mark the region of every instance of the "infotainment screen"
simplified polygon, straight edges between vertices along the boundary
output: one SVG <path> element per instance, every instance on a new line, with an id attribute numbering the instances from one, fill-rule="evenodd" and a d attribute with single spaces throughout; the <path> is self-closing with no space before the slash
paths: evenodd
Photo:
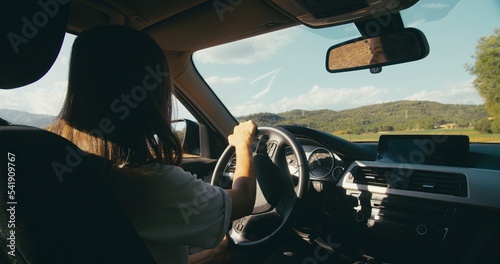
<path id="1" fill-rule="evenodd" d="M 460 135 L 382 135 L 379 140 L 378 149 L 376 160 L 382 162 L 399 163 L 422 164 L 467 167 L 469 158 L 469 137 Z"/>

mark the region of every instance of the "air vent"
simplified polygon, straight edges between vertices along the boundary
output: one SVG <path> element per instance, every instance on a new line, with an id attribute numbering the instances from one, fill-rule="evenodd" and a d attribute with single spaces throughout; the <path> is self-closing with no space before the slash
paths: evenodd
<path id="1" fill-rule="evenodd" d="M 364 184 L 378 186 L 386 187 L 389 185 L 388 184 L 384 176 L 386 169 L 380 168 L 375 168 L 359 167 L 353 171 L 354 181 L 352 182 L 359 184 Z"/>
<path id="2" fill-rule="evenodd" d="M 467 179 L 464 174 L 457 173 L 439 172 L 414 169 L 382 168 L 372 167 L 354 167 L 351 172 L 352 176 L 348 178 L 348 182 L 359 184 L 374 186 L 387 187 L 393 189 L 407 190 L 430 193 L 450 195 L 465 197 L 468 195 Z"/>
<path id="3" fill-rule="evenodd" d="M 435 172 L 416 170 L 412 173 L 408 188 L 408 190 L 432 193 L 441 194 L 453 195 L 457 196 L 466 197 L 467 195 L 467 185 L 466 176 L 462 174 Z"/>

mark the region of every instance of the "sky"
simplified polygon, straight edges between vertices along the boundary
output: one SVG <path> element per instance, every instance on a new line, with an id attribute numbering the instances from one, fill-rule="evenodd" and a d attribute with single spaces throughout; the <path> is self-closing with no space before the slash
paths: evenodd
<path id="1" fill-rule="evenodd" d="M 405 26 L 418 28 L 426 35 L 431 50 L 429 56 L 420 61 L 384 67 L 380 74 L 372 74 L 367 70 L 331 74 L 324 69 L 326 50 L 331 46 L 360 35 L 353 24 L 324 30 L 312 30 L 305 27 L 297 27 L 218 47 L 196 53 L 193 58 L 196 66 L 207 82 L 213 87 L 215 92 L 235 116 L 239 116 L 259 112 L 267 112 L 278 113 L 295 109 L 327 109 L 338 110 L 349 109 L 365 105 L 402 100 L 426 100 L 456 104 L 482 104 L 483 100 L 473 88 L 472 81 L 474 77 L 465 70 L 465 64 L 475 62 L 470 56 L 474 54 L 477 41 L 481 36 L 492 35 L 494 27 L 500 27 L 500 1 L 494 0 L 473 1 L 469 0 L 455 1 L 434 0 L 420 2 L 402 14 Z"/>
<path id="2" fill-rule="evenodd" d="M 53 115 L 54 116 L 58 114 L 62 106 L 66 92 L 67 85 L 68 71 L 71 48 L 75 36 L 70 34 L 66 34 L 64 42 L 60 52 L 56 60 L 47 74 L 37 81 L 29 85 L 14 89 L 6 90 L 0 90 L 0 109 L 10 109 L 24 111 L 37 114 Z"/>
<path id="3" fill-rule="evenodd" d="M 328 29 L 314 30 L 301 26 L 197 52 L 192 58 L 201 74 L 233 115 L 238 116 L 260 112 L 278 113 L 298 109 L 312 110 L 317 109 L 343 110 L 365 105 L 402 100 L 426 100 L 457 104 L 482 104 L 483 100 L 472 86 L 473 77 L 465 69 L 465 63 L 472 63 L 477 39 L 492 34 L 495 27 L 500 27 L 500 1 L 496 0 L 440 0 L 421 1 L 410 9 L 411 13 L 403 11 L 404 26 L 419 28 L 426 36 L 431 49 L 429 56 L 420 61 L 384 67 L 380 74 L 372 74 L 367 70 L 330 74 L 325 69 L 325 57 L 327 49 L 331 46 L 360 35 L 352 24 Z M 69 56 L 74 36 L 67 34 L 59 56 L 48 74 L 35 83 L 19 89 L 0 90 L 0 109 L 12 109 L 41 114 L 57 115 L 63 102 L 66 90 Z M 178 118 L 187 115 L 184 110 L 178 109 Z"/>

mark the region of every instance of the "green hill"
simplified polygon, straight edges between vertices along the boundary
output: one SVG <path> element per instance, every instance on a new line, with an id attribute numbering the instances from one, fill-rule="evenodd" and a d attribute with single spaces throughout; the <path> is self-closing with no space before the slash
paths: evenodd
<path id="1" fill-rule="evenodd" d="M 471 105 L 443 104 L 435 102 L 425 101 L 398 101 L 394 102 L 364 106 L 358 108 L 339 111 L 329 110 L 326 109 L 309 111 L 305 110 L 294 110 L 278 114 L 266 113 L 261 113 L 240 117 L 239 120 L 247 120 L 251 119 L 259 125 L 298 125 L 333 133 L 350 133 L 361 134 L 366 132 L 395 131 L 419 129 L 428 129 L 437 128 L 446 124 L 455 124 L 461 127 L 467 127 L 479 120 L 489 116 L 483 105 Z"/>

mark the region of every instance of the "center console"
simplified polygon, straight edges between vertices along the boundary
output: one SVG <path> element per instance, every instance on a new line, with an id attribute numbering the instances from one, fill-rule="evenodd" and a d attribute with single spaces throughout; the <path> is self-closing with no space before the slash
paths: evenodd
<path id="1" fill-rule="evenodd" d="M 359 205 L 353 207 L 352 221 L 365 231 L 377 235 L 389 236 L 396 239 L 403 238 L 406 242 L 411 241 L 420 244 L 440 244 L 445 242 L 449 238 L 448 235 L 453 232 L 457 222 L 453 222 L 460 212 L 458 208 L 450 204 L 428 201 L 423 199 L 409 198 L 394 195 L 374 194 L 362 191 L 347 191 L 348 199 Z"/>
<path id="2" fill-rule="evenodd" d="M 467 137 L 403 136 L 391 136 L 380 137 L 376 161 L 354 161 L 346 171 L 338 185 L 343 191 L 343 203 L 348 216 L 347 224 L 351 229 L 350 234 L 354 239 L 353 243 L 367 252 L 371 251 L 386 256 L 396 256 L 397 260 L 406 259 L 406 263 L 421 263 L 430 259 L 444 261 L 452 261 L 459 242 L 456 238 L 462 234 L 471 210 L 466 205 L 477 201 L 470 196 L 467 163 L 469 153 Z"/>

